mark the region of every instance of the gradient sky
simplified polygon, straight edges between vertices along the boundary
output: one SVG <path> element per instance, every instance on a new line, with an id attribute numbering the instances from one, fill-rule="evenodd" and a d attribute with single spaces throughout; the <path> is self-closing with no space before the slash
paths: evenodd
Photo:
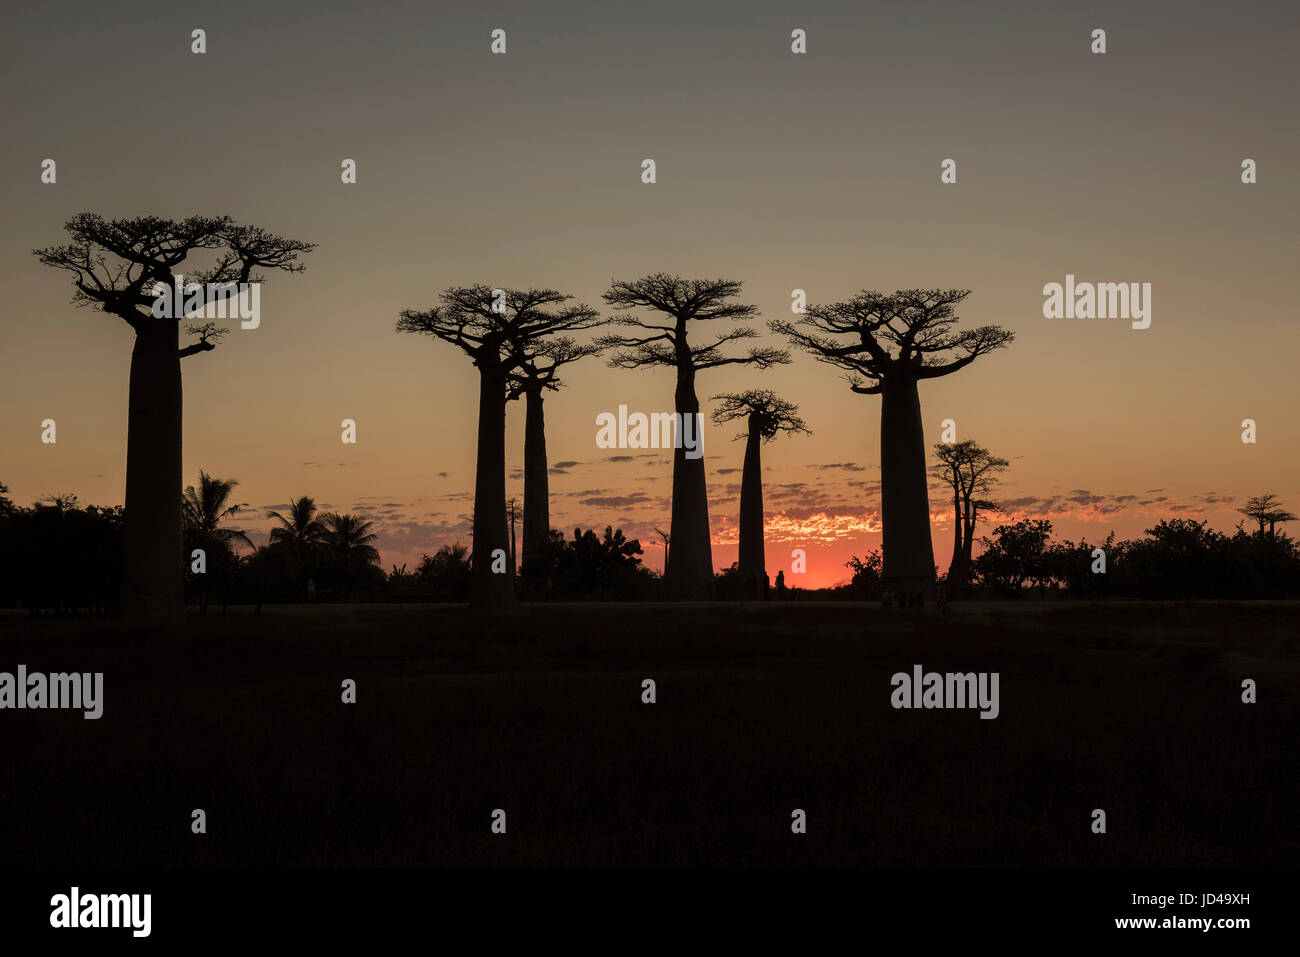
<path id="1" fill-rule="evenodd" d="M 766 318 L 788 318 L 793 287 L 820 303 L 845 299 L 862 288 L 970 287 L 962 325 L 998 324 L 1016 331 L 1015 344 L 921 390 L 928 444 L 944 419 L 1013 462 L 1001 494 L 1011 516 L 1049 517 L 1065 536 L 1136 535 L 1162 517 L 1192 516 L 1230 530 L 1246 496 L 1271 491 L 1299 507 L 1297 397 L 1297 18 L 1296 4 L 680 3 L 259 4 L 224 2 L 6 8 L 0 50 L 3 104 L 0 277 L 9 299 L 0 327 L 0 478 L 23 505 L 47 493 L 76 492 L 83 503 L 118 504 L 123 498 L 130 329 L 115 317 L 71 306 L 69 276 L 39 265 L 31 249 L 64 242 L 63 222 L 81 210 L 110 216 L 224 214 L 320 245 L 301 276 L 274 276 L 263 291 L 261 329 L 233 332 L 215 352 L 185 359 L 185 473 L 235 478 L 255 541 L 265 541 L 263 510 L 303 494 L 376 520 L 386 568 L 469 536 L 477 391 L 475 369 L 453 346 L 392 331 L 401 308 L 428 308 L 447 285 L 553 286 L 597 307 L 608 282 L 657 271 L 740 280 Z M 700 374 L 699 396 L 764 386 L 799 404 L 814 436 L 779 439 L 764 449 L 769 573 L 810 587 L 844 579 L 843 560 L 879 545 L 879 398 L 854 395 L 832 369 L 800 354 L 791 365 L 761 373 L 733 367 Z M 654 527 L 668 527 L 670 455 L 598 450 L 594 417 L 602 411 L 671 409 L 671 373 L 611 370 L 596 358 L 567 369 L 567 388 L 547 399 L 553 526 L 622 527 L 661 566 Z M 1142 332 L 1119 320 L 1044 320 L 1042 287 L 1069 273 L 1081 280 L 1151 282 L 1153 322 Z M 713 426 L 705 436 L 716 566 L 734 561 L 742 443 Z M 509 494 L 522 495 L 522 409 L 512 403 L 508 423 Z M 952 549 L 948 514 L 936 495 L 934 546 L 941 567 Z M 808 576 L 789 576 L 789 551 L 808 549 Z M 508 54 L 489 54 L 489 32 L 507 29 Z M 40 444 L 41 419 L 57 419 L 58 445 Z M 207 30 L 208 54 L 190 54 L 190 30 Z M 342 418 L 358 421 L 358 445 L 340 443 Z M 339 183 L 342 159 L 358 161 L 358 184 Z M 807 30 L 808 54 L 790 54 L 790 31 Z M 1258 445 L 1239 441 L 1244 417 L 1258 421 Z M 1109 53 L 1090 53 L 1090 32 L 1106 28 Z M 57 159 L 58 184 L 39 182 L 44 157 Z M 1258 161 L 1258 184 L 1239 182 L 1244 157 Z M 957 185 L 939 183 L 944 158 L 957 160 Z M 657 184 L 639 182 L 644 157 L 657 160 Z"/>

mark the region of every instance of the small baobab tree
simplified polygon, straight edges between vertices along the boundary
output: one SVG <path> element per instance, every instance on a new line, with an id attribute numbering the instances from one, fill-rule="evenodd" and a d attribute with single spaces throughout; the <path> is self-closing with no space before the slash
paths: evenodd
<path id="1" fill-rule="evenodd" d="M 597 312 L 584 304 L 564 305 L 574 297 L 547 289 L 513 290 L 478 285 L 448 288 L 440 297 L 440 305 L 427 310 L 403 310 L 397 323 L 397 331 L 430 335 L 458 347 L 471 358 L 479 373 L 478 434 L 472 545 L 470 605 L 477 608 L 506 606 L 515 602 L 512 575 L 493 573 L 493 551 L 509 555 L 505 485 L 505 406 L 510 374 L 521 366 L 538 340 L 594 326 L 602 320 Z"/>
<path id="2" fill-rule="evenodd" d="M 918 387 L 920 381 L 949 375 L 1013 341 L 1013 332 L 992 325 L 956 331 L 957 307 L 971 293 L 967 289 L 911 289 L 889 294 L 865 290 L 849 301 L 808 307 L 800 320 L 772 322 L 772 328 L 818 359 L 846 371 L 850 387 L 855 393 L 881 396 L 881 487 L 883 530 L 884 586 L 908 597 L 933 598 L 935 589 L 933 550 L 930 530 L 925 441 Z"/>
<path id="3" fill-rule="evenodd" d="M 678 599 L 706 599 L 711 592 L 713 574 L 705 465 L 699 442 L 701 430 L 695 380 L 699 371 L 727 365 L 746 365 L 763 368 L 790 362 L 788 351 L 753 345 L 742 355 L 726 355 L 728 344 L 755 338 L 760 333 L 751 325 L 736 326 L 702 345 L 691 344 L 688 336 L 699 324 L 715 320 L 734 321 L 755 319 L 758 307 L 736 301 L 742 286 L 738 281 L 685 279 L 660 272 L 637 280 L 613 282 L 603 298 L 618 313 L 640 308 L 665 317 L 655 322 L 637 315 L 622 314 L 612 322 L 633 331 L 625 335 L 606 335 L 597 340 L 599 347 L 617 349 L 608 364 L 617 368 L 669 367 L 675 371 L 674 409 L 678 431 L 674 452 L 671 525 L 672 559 L 665 575 L 669 596 Z M 688 450 L 681 434 L 689 429 L 694 433 L 697 449 Z"/>
<path id="4" fill-rule="evenodd" d="M 509 375 L 507 395 L 508 401 L 523 398 L 525 405 L 523 535 L 521 579 L 526 582 L 544 580 L 547 545 L 550 530 L 549 513 L 549 483 L 544 411 L 544 392 L 558 390 L 563 384 L 556 374 L 561 367 L 598 353 L 600 349 L 593 344 L 580 345 L 567 336 L 539 342 L 522 358 L 516 370 Z M 512 566 L 514 559 L 512 526 Z"/>
<path id="5" fill-rule="evenodd" d="M 730 393 L 713 396 L 713 400 L 721 403 L 712 414 L 713 422 L 720 424 L 743 419 L 746 427 L 735 437 L 746 440 L 740 500 L 738 560 L 739 584 L 742 597 L 767 599 L 769 583 L 765 565 L 764 520 L 761 454 L 761 446 L 781 433 L 810 433 L 804 422 L 797 414 L 798 406 L 778 398 L 771 390 L 752 390 L 742 393 Z"/>
<path id="6" fill-rule="evenodd" d="M 997 504 L 984 497 L 991 493 L 998 480 L 998 474 L 1010 466 L 1008 460 L 995 456 L 973 439 L 949 443 L 938 442 L 934 447 L 936 460 L 931 472 L 951 488 L 954 513 L 954 548 L 947 575 L 947 595 L 953 598 L 966 589 L 969 582 L 973 545 L 973 535 L 981 512 L 997 510 Z"/>
<path id="7" fill-rule="evenodd" d="M 159 287 L 174 288 L 180 275 L 185 275 L 186 304 L 196 284 L 206 301 L 201 314 L 227 312 L 223 307 L 239 293 L 235 283 L 264 283 L 263 270 L 301 272 L 300 254 L 312 251 L 314 244 L 283 238 L 258 227 L 238 224 L 229 217 L 192 217 L 180 221 L 151 216 L 109 220 L 93 213 L 80 213 L 64 224 L 72 242 L 34 251 L 43 264 L 72 273 L 75 305 L 95 307 L 124 321 L 135 334 L 130 370 L 125 505 L 123 524 L 123 612 L 132 616 L 153 616 L 179 613 L 183 606 L 181 493 L 182 481 L 182 359 L 214 349 L 226 331 L 212 322 L 189 321 L 181 312 L 194 311 L 175 307 L 170 318 L 154 316 Z M 182 347 L 179 341 L 182 327 L 197 340 Z M 212 257 L 204 264 L 190 260 L 195 253 Z"/>
<path id="8" fill-rule="evenodd" d="M 1258 535 L 1274 537 L 1277 524 L 1295 521 L 1297 516 L 1283 507 L 1276 494 L 1269 493 L 1249 498 L 1245 507 L 1238 509 L 1238 512 L 1256 521 L 1258 525 Z"/>

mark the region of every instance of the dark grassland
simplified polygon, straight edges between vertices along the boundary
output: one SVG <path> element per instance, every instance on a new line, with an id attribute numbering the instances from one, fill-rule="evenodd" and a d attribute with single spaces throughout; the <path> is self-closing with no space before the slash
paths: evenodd
<path id="1" fill-rule="evenodd" d="M 481 619 L 459 606 L 337 606 L 238 608 L 147 632 L 112 620 L 0 619 L 0 671 L 104 671 L 104 717 L 88 722 L 78 712 L 0 711 L 0 866 L 423 865 L 927 865 L 1222 866 L 1299 864 L 1297 734 L 1300 729 L 1300 603 L 1025 603 L 954 605 L 948 613 L 881 610 L 876 604 L 545 605 Z M 909 711 L 890 708 L 890 676 L 919 662 L 929 671 L 1000 671 L 1001 717 L 980 721 L 977 711 Z M 1258 681 L 1259 704 L 1240 703 L 1244 677 Z M 791 834 L 793 808 L 808 811 L 808 834 Z M 658 704 L 641 704 L 641 680 L 658 682 Z M 344 678 L 358 681 L 358 704 L 339 701 Z M 1090 833 L 1093 808 L 1107 811 L 1108 834 Z M 505 837 L 489 832 L 495 807 L 509 815 Z M 208 834 L 191 834 L 193 808 L 207 811 Z"/>

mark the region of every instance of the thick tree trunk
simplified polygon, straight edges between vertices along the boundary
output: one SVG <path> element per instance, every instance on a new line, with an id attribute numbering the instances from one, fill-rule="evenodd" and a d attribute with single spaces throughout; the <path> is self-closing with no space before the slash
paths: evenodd
<path id="1" fill-rule="evenodd" d="M 917 380 L 904 375 L 894 379 L 886 379 L 882 391 L 881 448 L 883 534 L 883 579 L 888 587 L 910 600 L 917 597 L 932 601 L 935 593 L 934 564 L 931 536 L 924 436 Z"/>
<path id="2" fill-rule="evenodd" d="M 762 494 L 761 449 L 762 439 L 757 418 L 751 415 L 743 465 L 739 525 L 738 568 L 742 598 L 766 599 L 769 583 L 765 568 L 764 513 Z"/>
<path id="3" fill-rule="evenodd" d="M 505 401 L 506 379 L 498 365 L 479 363 L 480 387 L 470 603 L 473 608 L 504 607 L 514 603 L 514 591 L 508 561 L 509 538 L 505 505 Z M 494 561 L 493 552 L 499 548 L 505 557 Z M 493 564 L 503 571 L 493 572 Z"/>
<path id="4" fill-rule="evenodd" d="M 713 578 L 706 478 L 700 433 L 699 406 L 694 387 L 694 369 L 686 358 L 678 367 L 675 407 L 683 433 L 689 429 L 697 444 L 689 459 L 683 442 L 679 441 L 674 451 L 673 488 L 671 525 L 672 563 L 665 577 L 669 596 L 677 600 L 703 600 L 711 597 Z"/>
<path id="5" fill-rule="evenodd" d="M 123 613 L 135 617 L 157 617 L 181 614 L 184 606 L 182 523 L 181 518 L 182 474 L 182 395 L 178 322 L 146 319 L 136 334 L 130 370 L 125 505 L 123 524 Z"/>
<path id="6" fill-rule="evenodd" d="M 550 529 L 548 469 L 542 389 L 525 391 L 526 411 L 524 455 L 524 500 L 522 577 L 524 581 L 543 581 L 545 577 L 545 548 Z"/>

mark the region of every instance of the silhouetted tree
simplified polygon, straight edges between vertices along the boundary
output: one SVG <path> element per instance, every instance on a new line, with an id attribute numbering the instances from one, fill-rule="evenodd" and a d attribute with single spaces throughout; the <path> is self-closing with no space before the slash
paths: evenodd
<path id="1" fill-rule="evenodd" d="M 746 439 L 740 500 L 737 588 L 741 598 L 767 598 L 769 585 L 765 567 L 764 520 L 761 454 L 761 446 L 780 433 L 809 433 L 804 422 L 797 414 L 798 406 L 778 398 L 771 390 L 751 390 L 746 392 L 715 395 L 711 399 L 722 402 L 712 413 L 713 422 L 720 424 L 744 418 L 746 426 L 735 438 Z"/>
<path id="2" fill-rule="evenodd" d="M 302 591 L 302 596 L 310 600 L 319 552 L 327 532 L 325 526 L 316 518 L 317 506 L 311 497 L 303 496 L 291 502 L 287 516 L 275 510 L 268 510 L 265 516 L 276 520 L 280 524 L 271 529 L 269 538 L 271 546 L 279 546 L 288 550 L 293 557 L 297 572 L 298 586 Z"/>
<path id="3" fill-rule="evenodd" d="M 1016 598 L 1022 596 L 1024 587 L 1043 583 L 1051 577 L 1050 542 L 1053 527 L 1051 521 L 1038 519 L 1024 519 L 1011 524 L 998 525 L 994 530 L 993 538 L 983 537 L 984 552 L 973 561 L 973 567 L 983 582 L 1008 597 Z M 887 550 L 884 555 L 885 563 L 889 561 Z"/>
<path id="4" fill-rule="evenodd" d="M 182 395 L 180 359 L 213 349 L 225 331 L 212 323 L 188 323 L 185 329 L 199 340 L 180 346 L 181 308 L 174 309 L 175 318 L 154 317 L 155 286 L 174 287 L 177 274 L 194 251 L 212 250 L 217 260 L 205 268 L 191 269 L 188 281 L 203 284 L 265 281 L 259 270 L 301 271 L 298 257 L 315 246 L 279 237 L 258 227 L 237 225 L 230 217 L 193 217 L 180 221 L 154 217 L 109 220 L 84 212 L 65 223 L 72 242 L 34 251 L 43 264 L 73 273 L 75 305 L 92 305 L 125 321 L 136 333 L 130 372 L 124 532 L 124 612 L 137 616 L 177 613 L 183 605 L 182 531 L 179 499 L 182 483 Z"/>
<path id="5" fill-rule="evenodd" d="M 715 320 L 750 320 L 758 314 L 757 306 L 735 302 L 742 284 L 726 280 L 691 280 L 659 273 L 634 281 L 615 281 L 603 297 L 615 310 L 648 309 L 666 316 L 668 320 L 654 323 L 632 315 L 622 315 L 614 322 L 642 332 L 602 337 L 596 341 L 603 348 L 620 349 L 610 360 L 610 366 L 627 369 L 663 366 L 676 370 L 674 404 L 679 430 L 693 429 L 698 444 L 701 430 L 695 381 L 698 371 L 733 364 L 751 365 L 760 368 L 790 362 L 787 351 L 764 347 L 751 347 L 743 356 L 725 356 L 724 347 L 733 342 L 755 338 L 759 333 L 750 325 L 739 326 L 717 336 L 708 345 L 694 346 L 688 340 L 691 323 Z M 679 435 L 674 454 L 671 530 L 674 558 L 665 575 L 670 596 L 679 599 L 708 598 L 714 573 L 712 561 L 705 466 L 701 448 L 689 455 Z"/>
<path id="6" fill-rule="evenodd" d="M 182 522 L 185 531 L 231 545 L 237 542 L 253 548 L 252 542 L 242 530 L 220 527 L 224 520 L 237 514 L 246 507 L 245 503 L 231 504 L 230 499 L 239 481 L 216 479 L 200 469 L 200 482 L 198 486 L 187 486 L 182 496 Z"/>
<path id="7" fill-rule="evenodd" d="M 664 576 L 667 576 L 669 564 L 669 557 L 671 538 L 671 534 L 655 527 L 654 532 L 659 535 L 663 543 L 664 551 Z"/>
<path id="8" fill-rule="evenodd" d="M 509 377 L 507 396 L 509 401 L 523 397 L 525 404 L 523 536 L 522 579 L 526 582 L 536 582 L 544 575 L 546 543 L 550 532 L 549 509 L 549 483 L 544 412 L 544 392 L 558 390 L 564 383 L 556 376 L 560 367 L 598 353 L 600 349 L 593 344 L 579 345 L 572 338 L 562 337 L 538 343 L 527 357 L 522 358 L 517 369 Z M 512 568 L 514 564 L 513 532 L 512 528 Z"/>
<path id="9" fill-rule="evenodd" d="M 498 290 L 500 297 L 489 286 L 451 287 L 440 296 L 441 304 L 426 311 L 403 310 L 397 324 L 397 331 L 427 334 L 454 345 L 470 356 L 479 371 L 480 385 L 475 497 L 473 521 L 471 606 L 481 608 L 514 603 L 513 577 L 492 573 L 492 552 L 508 544 L 505 505 L 505 406 L 508 378 L 527 358 L 529 348 L 537 340 L 563 332 L 588 328 L 600 322 L 599 313 L 585 305 L 561 306 L 573 297 L 551 290 Z"/>
<path id="10" fill-rule="evenodd" d="M 1281 507 L 1281 503 L 1275 494 L 1270 493 L 1249 498 L 1245 507 L 1236 511 L 1258 522 L 1258 532 L 1261 536 L 1265 534 L 1273 537 L 1277 524 L 1297 520 L 1296 515 Z"/>
<path id="11" fill-rule="evenodd" d="M 967 589 L 973 546 L 973 534 L 981 512 L 997 509 L 996 503 L 981 497 L 990 494 L 998 479 L 998 474 L 1010 466 L 1008 460 L 997 457 L 973 440 L 964 440 L 959 442 L 935 444 L 934 450 L 937 461 L 932 467 L 932 472 L 952 489 L 954 513 L 954 548 L 947 575 L 948 597 L 956 597 Z"/>
<path id="12" fill-rule="evenodd" d="M 321 517 L 325 530 L 323 545 L 332 583 L 337 590 L 353 597 L 362 586 L 374 584 L 383 579 L 382 571 L 376 566 L 381 557 L 372 543 L 378 539 L 373 530 L 373 523 L 354 514 L 343 514 L 331 512 Z"/>
<path id="13" fill-rule="evenodd" d="M 191 572 L 187 563 L 186 578 L 196 589 L 201 614 L 205 614 L 215 585 L 225 605 L 238 561 L 234 546 L 241 544 L 253 549 L 253 543 L 242 530 L 222 527 L 222 521 L 239 514 L 245 504 L 231 504 L 231 498 L 238 481 L 217 479 L 200 470 L 200 481 L 198 485 L 187 486 L 183 494 L 181 508 L 184 546 L 188 555 L 194 549 L 203 549 L 205 570 L 201 575 Z"/>
<path id="14" fill-rule="evenodd" d="M 513 578 L 517 573 L 516 528 L 519 515 L 517 499 L 512 497 L 507 501 L 507 515 L 509 524 L 510 546 L 510 573 Z"/>
<path id="15" fill-rule="evenodd" d="M 279 526 L 271 529 L 269 538 L 271 542 L 287 544 L 304 555 L 322 542 L 326 533 L 326 527 L 316 519 L 317 507 L 313 499 L 306 495 L 290 503 L 288 516 L 274 510 L 268 510 L 265 516 L 280 522 Z"/>
<path id="16" fill-rule="evenodd" d="M 327 513 L 323 518 L 325 529 L 324 543 L 332 557 L 371 564 L 378 562 L 380 555 L 371 543 L 377 540 L 377 535 L 372 532 L 373 523 L 354 514 Z"/>
<path id="17" fill-rule="evenodd" d="M 549 558 L 552 564 L 550 575 L 556 596 L 564 599 L 603 600 L 624 600 L 643 597 L 653 578 L 642 565 L 639 557 L 643 550 L 638 540 L 626 538 L 622 531 L 607 526 L 602 537 L 589 530 L 585 532 L 575 528 L 572 541 L 566 542 L 560 532 L 553 531 L 548 544 Z"/>
<path id="18" fill-rule="evenodd" d="M 457 543 L 442 546 L 433 556 L 424 555 L 416 574 L 429 586 L 437 599 L 447 601 L 466 601 L 469 597 L 471 570 L 469 551 L 463 544 Z"/>
<path id="19" fill-rule="evenodd" d="M 47 495 L 29 508 L 16 507 L 0 494 L 0 606 L 24 605 L 33 615 L 48 607 L 58 614 L 74 613 L 79 609 L 104 612 L 117 603 L 121 594 L 121 508 L 80 507 L 75 494 Z"/>
<path id="20" fill-rule="evenodd" d="M 853 573 L 850 583 L 850 592 L 854 598 L 861 600 L 875 600 L 882 597 L 882 573 L 883 563 L 880 549 L 875 549 L 863 559 L 852 555 L 845 564 Z"/>
<path id="21" fill-rule="evenodd" d="M 881 396 L 881 485 L 885 585 L 908 596 L 934 597 L 934 567 L 930 527 L 924 434 L 918 390 L 919 381 L 948 375 L 1014 340 L 1012 332 L 990 325 L 956 332 L 956 309 L 970 290 L 902 290 L 891 295 L 866 290 L 847 302 L 809 307 L 798 322 L 772 322 L 771 327 L 820 360 L 847 371 L 850 387 L 855 393 Z"/>

